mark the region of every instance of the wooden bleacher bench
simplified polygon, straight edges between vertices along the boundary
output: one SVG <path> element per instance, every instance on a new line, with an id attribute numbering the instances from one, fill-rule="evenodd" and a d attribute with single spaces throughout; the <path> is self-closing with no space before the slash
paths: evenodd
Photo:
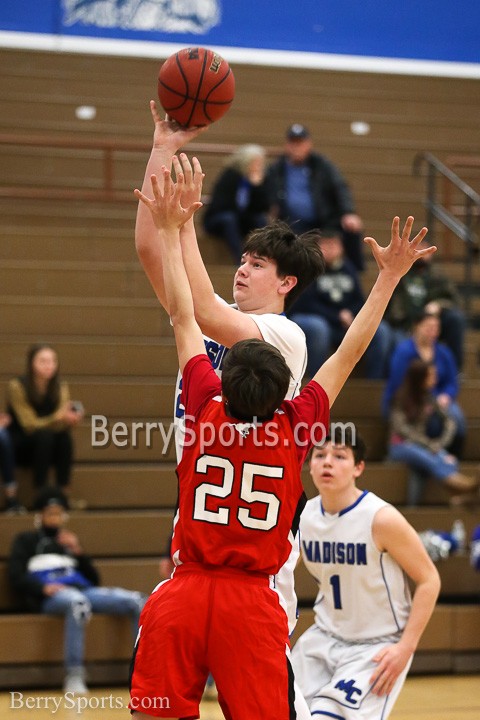
<path id="1" fill-rule="evenodd" d="M 24 198 L 10 194 L 0 198 L 2 221 L 2 265 L 0 272 L 2 315 L 0 397 L 9 378 L 23 371 L 26 348 L 41 337 L 58 347 L 63 374 L 89 414 L 99 412 L 112 422 L 139 419 L 170 423 L 177 363 L 171 328 L 141 270 L 134 248 L 135 202 L 131 191 L 141 180 L 153 130 L 147 105 L 155 61 L 98 57 L 99 72 L 90 73 L 92 59 L 73 54 L 37 53 L 33 64 L 30 53 L 10 50 L 2 54 L 4 74 L 2 132 L 21 133 L 29 143 L 35 134 L 70 136 L 86 146 L 75 154 L 70 147 L 1 146 L 3 186 L 24 187 Z M 89 417 L 76 431 L 72 495 L 87 500 L 87 512 L 71 514 L 70 528 L 78 531 L 87 551 L 94 556 L 104 583 L 148 591 L 158 580 L 158 555 L 163 552 L 170 529 L 177 488 L 173 447 L 164 455 L 157 435 L 151 448 L 92 448 Z M 438 79 L 412 78 L 402 89 L 388 76 L 373 79 L 383 85 L 377 114 L 389 119 L 381 131 L 357 142 L 344 122 L 360 83 L 367 98 L 371 77 L 338 72 L 319 72 L 304 120 L 314 133 L 321 116 L 321 151 L 337 163 L 349 180 L 369 234 L 383 241 L 392 215 L 414 214 L 423 223 L 422 191 L 411 173 L 412 156 L 432 142 L 431 113 L 419 117 L 411 137 L 403 113 L 404 104 L 432 97 L 442 104 L 443 132 L 437 133 L 440 150 L 449 149 L 448 128 L 457 127 L 458 104 L 445 102 L 446 94 Z M 62 619 L 16 613 L 5 582 L 5 556 L 14 533 L 32 527 L 32 515 L 0 518 L 0 688 L 59 686 L 62 681 Z M 248 102 L 235 105 L 227 117 L 208 131 L 210 143 L 225 146 L 222 152 L 201 151 L 207 194 L 225 158 L 226 148 L 253 141 L 268 146 L 281 141 L 287 123 L 285 98 L 290 98 L 289 107 L 299 107 L 306 88 L 312 88 L 312 71 L 241 66 L 235 70 L 244 98 L 263 92 L 263 103 L 252 116 Z M 386 426 L 379 414 L 381 386 L 354 378 L 335 403 L 334 420 L 355 420 L 369 445 L 369 461 L 363 484 L 400 508 L 419 531 L 431 527 L 448 530 L 458 514 L 448 509 L 446 492 L 438 485 L 428 482 L 421 508 L 406 509 L 407 472 L 403 466 L 385 463 Z M 423 639 L 413 667 L 414 672 L 461 672 L 479 668 L 480 613 L 478 604 L 439 604 Z M 97 615 L 87 629 L 87 662 L 92 684 L 126 682 L 132 643 L 127 619 Z M 56 201 L 53 186 L 89 191 L 104 187 L 102 152 L 87 145 L 101 135 L 140 145 L 137 155 L 120 154 L 111 177 L 119 202 Z M 471 472 L 480 459 L 478 440 L 480 428 L 479 333 L 468 331 L 465 376 L 461 399 L 467 412 L 469 428 L 464 469 Z M 459 592 L 471 599 L 478 598 L 480 574 L 472 571 L 464 555 L 439 563 L 445 598 Z M 199 243 L 218 292 L 230 299 L 233 269 L 226 247 L 199 231 Z M 82 94 L 87 70 L 103 123 L 89 125 L 65 116 L 63 108 Z M 296 573 L 302 609 L 296 636 L 313 621 L 311 610 L 316 588 L 301 566 Z M 50 96 L 59 62 L 61 75 L 69 81 L 60 112 Z M 20 473 L 20 499 L 30 508 L 34 494 L 28 474 Z M 462 144 L 477 143 L 477 127 L 471 122 L 462 126 Z M 464 511 L 461 515 L 469 534 L 479 516 Z M 450 277 L 462 280 L 463 267 L 453 261 L 448 267 Z M 23 112 L 23 99 L 27 95 L 36 106 L 35 117 Z M 372 282 L 374 263 L 366 262 L 365 286 Z M 306 471 L 304 477 L 309 498 L 315 491 Z M 463 258 L 463 248 L 456 246 L 451 256 Z M 480 271 L 474 267 L 474 280 L 480 282 Z M 32 197 L 38 188 L 44 199 Z M 442 237 L 436 238 L 442 256 Z"/>

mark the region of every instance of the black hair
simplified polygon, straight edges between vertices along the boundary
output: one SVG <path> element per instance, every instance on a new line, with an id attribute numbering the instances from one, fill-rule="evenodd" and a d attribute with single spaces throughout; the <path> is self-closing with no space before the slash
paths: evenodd
<path id="1" fill-rule="evenodd" d="M 69 503 L 66 495 L 57 488 L 52 488 L 48 487 L 40 491 L 34 500 L 33 509 L 40 512 L 50 505 L 58 505 L 67 510 L 69 509 Z"/>
<path id="2" fill-rule="evenodd" d="M 354 461 L 356 465 L 366 460 L 367 449 L 365 442 L 357 430 L 355 425 L 351 423 L 334 423 L 330 429 L 330 433 L 326 436 L 324 441 L 315 446 L 313 449 L 320 447 L 329 442 L 333 445 L 343 446 L 351 449 L 354 457 Z"/>
<path id="3" fill-rule="evenodd" d="M 289 307 L 305 288 L 325 272 L 325 262 L 318 242 L 321 235 L 320 230 L 314 230 L 298 235 L 285 223 L 281 221 L 277 221 L 269 225 L 251 232 L 244 245 L 244 253 L 255 254 L 276 261 L 278 278 L 290 275 L 297 278 L 297 283 L 288 294 L 285 299 L 285 308 Z"/>
<path id="4" fill-rule="evenodd" d="M 277 348 L 262 340 L 256 339 L 247 339 L 235 343 L 225 357 L 222 372 L 222 390 L 230 414 L 235 418 L 246 421 L 251 421 L 254 417 L 261 421 L 271 419 L 275 411 L 282 403 L 288 390 L 291 374 L 287 364 L 284 358 Z"/>

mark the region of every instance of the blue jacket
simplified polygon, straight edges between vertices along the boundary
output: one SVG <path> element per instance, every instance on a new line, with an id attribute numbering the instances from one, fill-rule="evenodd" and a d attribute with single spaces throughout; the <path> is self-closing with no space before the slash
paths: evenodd
<path id="1" fill-rule="evenodd" d="M 418 351 L 413 338 L 408 338 L 397 345 L 391 357 L 389 375 L 384 392 L 382 402 L 382 413 L 388 417 L 393 398 L 397 390 L 403 381 L 409 366 L 413 359 L 421 358 Z M 454 400 L 459 394 L 458 369 L 453 354 L 447 346 L 441 343 L 435 343 L 434 363 L 437 373 L 437 382 L 434 392 L 435 396 L 442 394 L 447 394 Z"/>

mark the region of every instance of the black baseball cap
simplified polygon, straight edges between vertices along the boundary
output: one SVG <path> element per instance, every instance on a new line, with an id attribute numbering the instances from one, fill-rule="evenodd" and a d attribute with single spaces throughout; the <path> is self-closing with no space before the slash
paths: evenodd
<path id="1" fill-rule="evenodd" d="M 299 123 L 295 123 L 290 125 L 286 132 L 286 136 L 287 140 L 296 140 L 305 139 L 310 137 L 310 133 L 308 129 L 303 125 Z"/>
<path id="2" fill-rule="evenodd" d="M 41 511 L 50 506 L 60 506 L 67 510 L 69 509 L 69 503 L 67 497 L 59 490 L 55 488 L 47 488 L 39 493 L 34 502 L 33 509 L 37 511 Z"/>

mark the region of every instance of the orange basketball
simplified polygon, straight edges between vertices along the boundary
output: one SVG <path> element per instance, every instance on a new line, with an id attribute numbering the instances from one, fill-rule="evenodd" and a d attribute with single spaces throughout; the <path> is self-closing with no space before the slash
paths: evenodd
<path id="1" fill-rule="evenodd" d="M 219 119 L 228 111 L 234 98 L 235 90 L 235 82 L 232 70 L 226 60 L 210 49 L 195 47 L 182 49 L 168 58 L 161 66 L 158 79 L 158 95 L 162 106 L 168 115 L 182 126 L 189 127 L 207 125 Z"/>

